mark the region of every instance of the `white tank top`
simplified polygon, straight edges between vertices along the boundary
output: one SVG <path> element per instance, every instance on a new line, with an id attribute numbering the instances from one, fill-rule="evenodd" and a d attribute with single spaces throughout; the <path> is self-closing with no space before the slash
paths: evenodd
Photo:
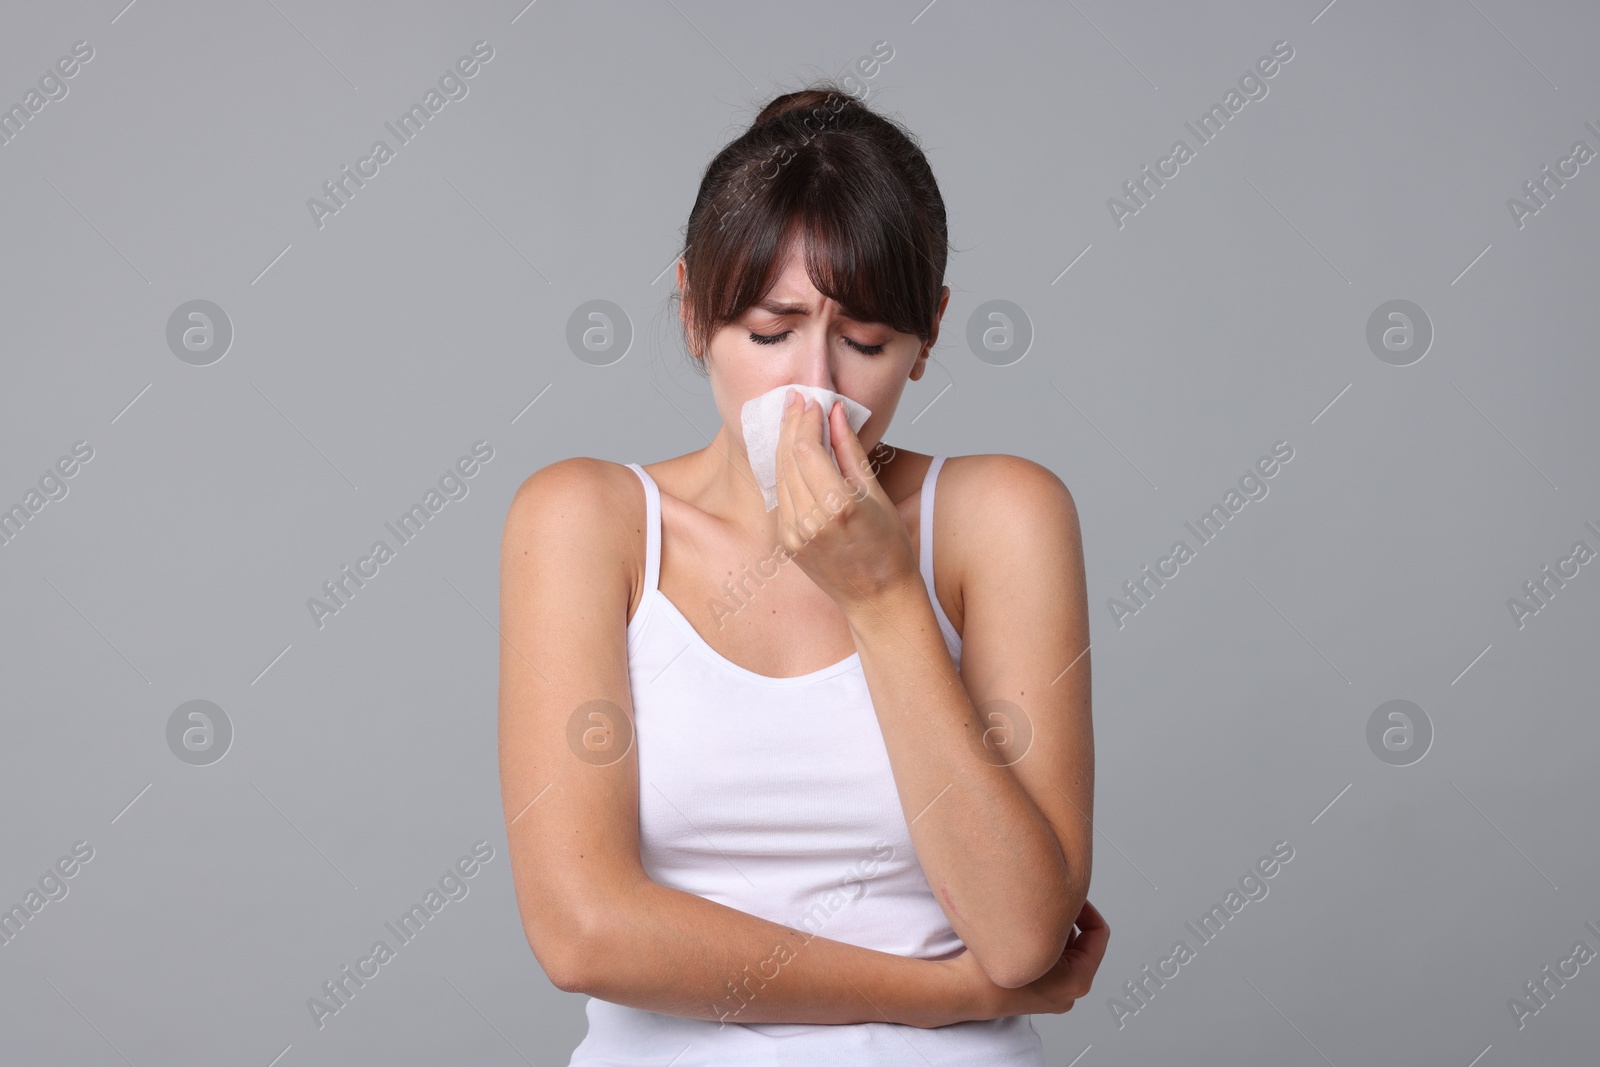
<path id="1" fill-rule="evenodd" d="M 749 671 L 715 652 L 660 589 L 660 490 L 639 464 L 627 464 L 643 481 L 647 507 L 645 590 L 626 633 L 639 773 L 639 828 L 642 865 L 651 880 L 811 934 L 895 954 L 928 959 L 948 958 L 964 947 L 940 908 L 917 859 L 858 654 L 804 675 L 780 678 Z M 747 968 L 726 977 L 741 990 L 724 989 L 725 1023 L 650 1012 L 590 997 L 587 1035 L 574 1052 L 568 1067 L 615 1065 L 667 1067 L 812 1067 L 816 1065 L 1044 1067 L 1043 1045 L 1029 1015 L 967 1022 L 931 1029 L 885 1023 L 825 1024 L 738 1023 L 743 1002 L 758 1003 L 766 979 L 781 980 L 781 962 L 751 959 Z M 923 481 L 920 517 L 920 568 L 930 594 L 934 587 L 932 530 L 935 483 L 944 456 L 936 456 Z M 931 600 L 947 645 L 959 666 L 961 639 L 934 595 Z M 746 597 L 760 611 L 761 588 L 750 578 Z"/>

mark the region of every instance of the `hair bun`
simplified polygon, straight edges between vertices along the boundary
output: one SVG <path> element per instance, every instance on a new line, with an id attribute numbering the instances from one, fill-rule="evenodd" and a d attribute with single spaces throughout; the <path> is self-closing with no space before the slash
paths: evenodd
<path id="1" fill-rule="evenodd" d="M 761 127 L 792 114 L 813 115 L 822 116 L 836 114 L 846 107 L 861 106 L 858 100 L 851 94 L 831 83 L 824 83 L 809 88 L 781 95 L 770 101 L 752 122 L 751 129 Z"/>

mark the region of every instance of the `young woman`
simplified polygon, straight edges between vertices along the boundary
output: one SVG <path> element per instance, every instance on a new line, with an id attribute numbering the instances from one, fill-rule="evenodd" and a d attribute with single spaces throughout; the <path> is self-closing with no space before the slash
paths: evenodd
<path id="1" fill-rule="evenodd" d="M 902 128 L 831 85 L 778 96 L 706 169 L 676 271 L 689 349 L 707 376 L 723 423 L 707 448 L 645 467 L 574 457 L 529 476 L 510 505 L 502 548 L 500 767 L 513 875 L 526 938 L 558 988 L 587 993 L 589 1030 L 571 1065 L 1044 1064 L 1031 1013 L 1062 1013 L 1087 992 L 1110 932 L 1089 902 L 1093 792 L 1087 604 L 1078 522 L 1070 492 L 1048 468 L 1010 455 L 925 456 L 881 443 L 907 382 L 921 379 L 948 300 L 944 203 L 923 154 Z M 866 406 L 871 416 L 853 432 L 843 403 L 785 407 L 777 448 L 777 505 L 769 511 L 749 459 L 741 416 L 746 402 L 787 385 L 814 386 Z"/>

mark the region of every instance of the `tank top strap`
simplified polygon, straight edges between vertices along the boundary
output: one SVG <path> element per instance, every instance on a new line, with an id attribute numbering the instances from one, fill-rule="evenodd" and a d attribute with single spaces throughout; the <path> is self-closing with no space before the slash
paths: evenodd
<path id="1" fill-rule="evenodd" d="M 647 544 L 644 585 L 647 590 L 658 588 L 659 580 L 661 549 L 661 505 L 659 488 L 649 474 L 637 462 L 626 465 L 637 474 L 643 483 L 646 501 L 646 528 Z"/>
<path id="2" fill-rule="evenodd" d="M 925 475 L 921 491 L 919 536 L 920 542 L 920 568 L 939 624 L 952 650 L 958 655 L 961 644 L 961 638 L 940 603 L 935 587 L 933 522 L 938 475 L 947 456 L 937 454 L 932 459 Z"/>
<path id="3" fill-rule="evenodd" d="M 931 591 L 934 582 L 933 559 L 933 517 L 938 473 L 945 459 L 944 455 L 936 455 L 932 459 L 923 479 L 920 502 L 920 566 L 925 581 Z"/>

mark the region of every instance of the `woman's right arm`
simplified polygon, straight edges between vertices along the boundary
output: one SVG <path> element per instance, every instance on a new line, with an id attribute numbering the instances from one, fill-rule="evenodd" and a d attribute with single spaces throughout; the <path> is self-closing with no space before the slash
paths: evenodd
<path id="1" fill-rule="evenodd" d="M 1071 999 L 1040 997 L 1021 1007 L 1028 990 L 1003 990 L 957 960 L 922 961 L 801 933 L 696 895 L 656 884 L 642 871 L 638 837 L 638 773 L 626 648 L 626 621 L 634 579 L 629 563 L 646 519 L 637 475 L 601 461 L 579 458 L 553 463 L 526 479 L 509 507 L 502 544 L 499 745 L 502 796 L 516 897 L 528 941 L 548 976 L 559 988 L 646 1010 L 713 1021 L 829 1024 L 885 1021 L 922 1027 L 1031 1011 L 1068 1010 Z"/>

